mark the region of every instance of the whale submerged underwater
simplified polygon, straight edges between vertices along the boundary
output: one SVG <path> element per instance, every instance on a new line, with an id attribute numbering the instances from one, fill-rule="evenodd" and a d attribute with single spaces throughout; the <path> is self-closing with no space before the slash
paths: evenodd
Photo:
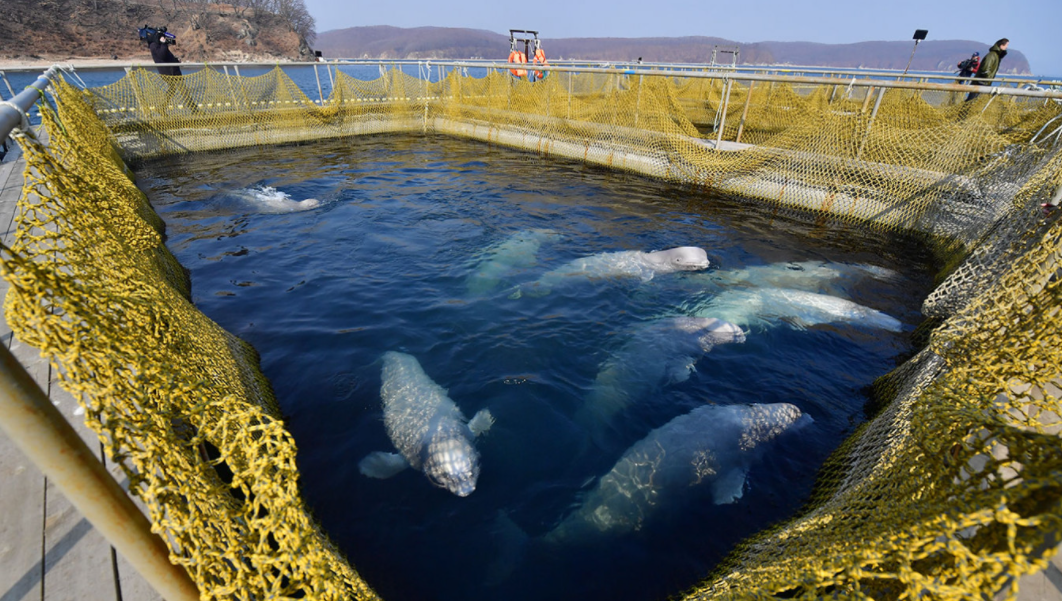
<path id="1" fill-rule="evenodd" d="M 768 444 L 784 433 L 813 421 L 795 406 L 787 403 L 749 405 L 703 406 L 671 420 L 631 446 L 616 463 L 583 498 L 580 506 L 543 537 L 549 543 L 576 543 L 604 535 L 618 535 L 640 530 L 655 512 L 665 510 L 696 497 L 700 490 L 707 490 L 715 504 L 732 504 L 742 498 L 749 469 L 767 452 Z"/>
<path id="2" fill-rule="evenodd" d="M 501 242 L 486 248 L 479 256 L 465 284 L 469 292 L 475 294 L 483 294 L 495 288 L 504 279 L 519 270 L 534 266 L 537 261 L 537 254 L 542 244 L 560 240 L 563 236 L 552 230 L 546 229 L 520 230 Z"/>
<path id="3" fill-rule="evenodd" d="M 607 473 L 600 477 L 591 489 L 582 494 L 578 506 L 544 534 L 531 538 L 503 512 L 495 520 L 495 536 L 499 546 L 493 564 L 486 570 L 486 585 L 494 586 L 508 579 L 530 547 L 587 546 L 640 531 L 662 513 L 682 510 L 683 506 L 707 497 L 716 505 L 735 504 L 743 498 L 750 471 L 770 449 L 774 441 L 784 434 L 800 429 L 814 421 L 791 403 L 742 405 L 706 405 L 673 419 L 630 446 Z"/>
<path id="4" fill-rule="evenodd" d="M 575 421 L 585 427 L 599 446 L 603 446 L 603 439 L 618 415 L 628 407 L 640 400 L 653 390 L 670 384 L 686 381 L 695 369 L 698 358 L 720 344 L 745 342 L 745 334 L 739 327 L 715 318 L 695 317 L 671 317 L 651 321 L 634 330 L 622 346 L 603 363 L 587 396 L 575 416 Z"/>
<path id="5" fill-rule="evenodd" d="M 467 496 L 475 490 L 480 470 L 480 457 L 473 443 L 475 437 L 487 431 L 494 422 L 488 410 L 481 410 L 469 422 L 443 388 L 429 378 L 414 356 L 389 350 L 383 357 L 381 396 L 383 402 L 384 422 L 389 437 L 399 453 L 374 452 L 360 461 L 359 470 L 365 477 L 388 478 L 409 467 L 422 471 L 432 483 L 461 497 Z"/>

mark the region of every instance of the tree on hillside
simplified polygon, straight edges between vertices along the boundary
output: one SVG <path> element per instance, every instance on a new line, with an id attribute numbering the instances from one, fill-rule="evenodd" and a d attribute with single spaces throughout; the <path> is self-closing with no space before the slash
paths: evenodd
<path id="1" fill-rule="evenodd" d="M 306 8 L 303 0 L 274 0 L 274 11 L 291 30 L 296 33 L 308 43 L 313 43 L 316 37 L 315 21 Z"/>

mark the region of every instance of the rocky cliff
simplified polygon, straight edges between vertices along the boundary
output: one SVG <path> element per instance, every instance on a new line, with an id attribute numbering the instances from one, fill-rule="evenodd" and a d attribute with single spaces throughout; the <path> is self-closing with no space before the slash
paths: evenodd
<path id="1" fill-rule="evenodd" d="M 154 2 L 131 0 L 3 0 L 0 12 L 0 58 L 60 61 L 76 58 L 114 58 L 127 61 L 152 61 L 147 46 L 138 39 L 137 30 L 145 25 L 166 27 L 178 37 L 173 52 L 184 62 L 257 60 L 265 61 L 308 60 L 312 53 L 306 41 L 277 15 L 237 5 L 194 2 L 183 0 L 158 0 Z"/>

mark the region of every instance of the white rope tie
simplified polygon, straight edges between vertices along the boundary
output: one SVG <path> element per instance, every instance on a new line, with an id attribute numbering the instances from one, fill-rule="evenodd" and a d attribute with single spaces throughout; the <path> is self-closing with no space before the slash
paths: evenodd
<path id="1" fill-rule="evenodd" d="M 30 122 L 27 113 L 15 104 L 9 101 L 0 101 L 0 107 L 5 106 L 14 109 L 21 117 L 21 124 L 12 129 L 15 130 L 30 131 Z"/>

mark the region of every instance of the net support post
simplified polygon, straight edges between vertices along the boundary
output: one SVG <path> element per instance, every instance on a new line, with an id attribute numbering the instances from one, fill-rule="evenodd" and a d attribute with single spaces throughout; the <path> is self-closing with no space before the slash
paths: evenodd
<path id="1" fill-rule="evenodd" d="M 746 121 L 752 95 L 752 92 L 755 82 L 750 80 L 748 84 L 747 96 L 744 105 L 736 137 L 735 142 L 740 143 L 741 138 Z"/>
<path id="2" fill-rule="evenodd" d="M 859 148 L 855 157 L 860 159 L 870 134 L 872 127 L 880 108 L 886 88 L 882 87 L 879 91 L 871 114 Z M 869 99 L 869 91 L 868 93 L 868 101 Z"/>
<path id="3" fill-rule="evenodd" d="M 16 95 L 4 71 L 0 70 L 0 79 L 2 79 L 10 95 L 9 97 L 12 98 Z"/>
<path id="4" fill-rule="evenodd" d="M 724 99 L 721 108 L 721 116 L 718 124 L 716 144 L 716 149 L 718 149 L 721 143 L 726 121 L 726 114 L 728 107 L 733 80 L 727 78 L 725 89 Z"/>
<path id="5" fill-rule="evenodd" d="M 239 103 L 235 93 L 234 87 L 232 83 L 232 77 L 229 72 L 228 66 L 223 66 L 224 71 L 232 100 L 234 112 L 239 112 Z"/>
<path id="6" fill-rule="evenodd" d="M 152 533 L 150 523 L 62 415 L 5 346 L 0 344 L 0 428 L 106 539 L 144 578 L 166 601 L 196 601 L 200 599 L 199 591 L 185 570 L 169 561 L 169 551 L 162 539 Z"/>
<path id="7" fill-rule="evenodd" d="M 322 88 L 317 63 L 314 63 L 313 67 L 314 69 L 316 81 L 319 93 L 320 107 L 324 105 L 323 91 Z"/>

